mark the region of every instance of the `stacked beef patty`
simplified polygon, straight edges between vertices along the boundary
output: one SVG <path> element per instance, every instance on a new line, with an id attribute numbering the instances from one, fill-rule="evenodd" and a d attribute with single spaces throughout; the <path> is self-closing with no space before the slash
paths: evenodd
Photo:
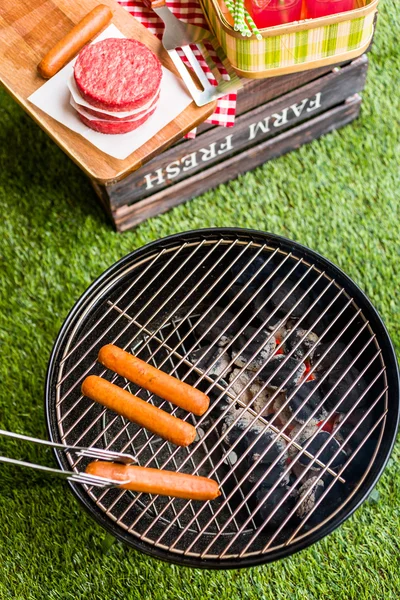
<path id="1" fill-rule="evenodd" d="M 162 73 L 161 63 L 151 50 L 137 40 L 110 38 L 87 46 L 80 53 L 74 66 L 74 78 L 79 92 L 83 100 L 90 104 L 90 108 L 75 104 L 80 120 L 89 127 L 101 133 L 112 134 L 126 133 L 134 130 L 147 121 L 156 109 L 159 98 Z"/>

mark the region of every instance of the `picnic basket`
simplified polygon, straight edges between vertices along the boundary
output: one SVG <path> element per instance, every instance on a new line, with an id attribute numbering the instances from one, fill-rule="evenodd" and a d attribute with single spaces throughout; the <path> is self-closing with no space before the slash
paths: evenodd
<path id="1" fill-rule="evenodd" d="M 235 31 L 228 11 L 224 6 L 223 0 L 200 0 L 205 15 L 211 29 L 218 40 L 232 66 L 242 77 L 253 78 L 273 77 L 347 61 L 361 55 L 366 51 L 372 40 L 376 13 L 379 0 L 356 0 L 357 8 L 343 13 L 312 19 L 307 19 L 287 24 L 261 29 L 262 40 L 258 40 L 255 35 L 243 37 L 240 32 Z"/>

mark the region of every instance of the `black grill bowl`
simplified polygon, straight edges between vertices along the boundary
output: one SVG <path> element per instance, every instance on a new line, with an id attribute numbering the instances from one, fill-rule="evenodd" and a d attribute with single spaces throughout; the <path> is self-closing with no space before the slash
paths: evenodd
<path id="1" fill-rule="evenodd" d="M 310 249 L 273 234 L 236 228 L 217 228 L 177 234 L 146 245 L 118 261 L 93 283 L 72 308 L 55 342 L 47 370 L 45 393 L 47 424 L 51 440 L 68 444 L 105 446 L 112 443 L 111 450 L 139 452 L 140 464 L 159 468 L 166 461 L 169 469 L 181 468 L 188 473 L 199 464 L 198 474 L 205 475 L 217 464 L 214 476 L 223 481 L 223 497 L 214 504 L 189 503 L 113 490 L 106 492 L 70 483 L 71 490 L 97 522 L 117 538 L 143 552 L 169 562 L 199 568 L 239 568 L 267 563 L 292 554 L 316 542 L 342 524 L 366 499 L 382 474 L 393 447 L 399 422 L 399 372 L 393 347 L 381 318 L 364 293 L 336 266 Z M 347 359 L 362 376 L 356 390 L 365 390 L 360 414 L 369 413 L 348 451 L 350 461 L 341 474 L 343 482 L 337 481 L 315 512 L 296 534 L 301 519 L 295 517 L 276 531 L 272 522 L 266 525 L 256 508 L 255 495 L 239 509 L 242 498 L 249 492 L 244 482 L 234 494 L 238 471 L 223 459 L 227 452 L 212 424 L 219 406 L 215 404 L 208 419 L 193 421 L 208 438 L 188 450 L 168 446 L 80 395 L 80 384 L 86 374 L 101 374 L 110 380 L 114 375 L 104 371 L 95 359 L 101 346 L 113 342 L 150 360 L 154 352 L 154 364 L 207 390 L 212 398 L 221 398 L 224 392 L 194 371 L 176 357 L 176 352 L 186 357 L 199 339 L 198 329 L 193 333 L 194 322 L 206 315 L 213 304 L 229 309 L 243 328 L 256 327 L 267 317 L 271 329 L 289 314 L 295 319 L 303 318 L 302 329 L 312 328 L 328 345 L 341 331 L 340 344 L 349 351 Z M 55 453 L 62 470 L 85 469 L 85 462 L 77 463 L 73 454 Z M 130 390 L 171 412 L 172 406 L 131 386 Z M 259 313 L 257 307 L 269 294 L 272 298 Z M 192 417 L 179 410 L 175 414 L 190 421 Z M 116 384 L 130 386 L 125 379 L 117 378 Z M 231 499 L 224 503 L 224 498 L 232 492 Z M 365 443 L 356 444 L 365 435 Z M 145 324 L 146 332 L 137 329 Z M 280 284 L 285 293 L 277 292 Z M 283 505 L 289 511 L 289 500 Z M 156 339 L 150 336 L 157 329 Z"/>

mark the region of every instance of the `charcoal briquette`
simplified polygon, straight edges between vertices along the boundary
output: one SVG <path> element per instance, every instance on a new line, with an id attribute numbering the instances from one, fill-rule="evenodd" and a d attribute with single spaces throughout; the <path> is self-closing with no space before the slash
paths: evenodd
<path id="1" fill-rule="evenodd" d="M 291 390 L 299 381 L 303 375 L 306 368 L 303 362 L 296 361 L 292 358 L 288 358 L 283 355 L 277 355 L 272 357 L 257 376 L 257 381 L 264 383 L 268 381 L 268 385 L 279 387 L 284 384 L 284 389 Z"/>
<path id="2" fill-rule="evenodd" d="M 280 392 L 275 397 L 273 405 L 273 409 L 275 414 L 275 418 L 278 419 L 279 423 L 284 426 L 291 420 L 292 414 L 289 410 L 287 404 L 287 398 L 285 392 Z"/>
<path id="3" fill-rule="evenodd" d="M 286 486 L 289 482 L 290 473 L 285 471 L 287 470 L 285 461 L 279 461 L 272 469 L 270 464 L 261 464 L 256 466 L 248 475 L 247 480 L 253 484 L 259 481 L 265 487 L 272 487 L 277 481 L 281 479 L 279 485 Z"/>
<path id="4" fill-rule="evenodd" d="M 232 267 L 232 273 L 236 276 L 240 273 L 239 277 L 236 280 L 237 284 L 244 286 L 246 286 L 252 277 L 257 273 L 250 285 L 257 289 L 261 287 L 265 282 L 265 281 L 271 274 L 276 267 L 275 261 L 271 260 L 267 262 L 270 257 L 266 256 L 257 256 L 248 264 L 249 260 L 247 256 L 238 260 Z M 243 273 L 239 272 L 243 270 Z"/>
<path id="5" fill-rule="evenodd" d="M 360 379 L 354 386 L 355 379 L 359 376 L 359 372 L 354 367 L 340 379 L 343 374 L 343 370 L 339 367 L 334 367 L 326 379 L 322 384 L 322 390 L 326 398 L 325 404 L 328 410 L 334 409 L 338 412 L 346 413 L 355 407 L 360 408 L 365 406 L 368 395 L 361 397 L 367 386 L 364 380 Z M 335 408 L 338 402 L 341 403 Z"/>
<path id="6" fill-rule="evenodd" d="M 346 357 L 346 347 L 343 343 L 338 342 L 331 347 L 331 343 L 323 342 L 319 344 L 314 353 L 314 363 L 321 361 L 316 367 L 316 372 L 323 374 L 326 372 L 339 356 L 343 352 L 345 353 L 339 362 L 344 361 L 348 364 Z"/>
<path id="7" fill-rule="evenodd" d="M 337 420 L 335 436 L 342 443 L 347 440 L 344 450 L 349 454 L 358 447 L 367 438 L 375 423 L 376 415 L 374 411 L 370 411 L 368 415 L 366 415 L 368 409 L 353 410 L 350 414 L 341 414 Z"/>
<path id="8" fill-rule="evenodd" d="M 300 409 L 295 416 L 295 420 L 302 424 L 312 417 L 311 416 L 315 409 L 319 407 L 317 411 L 313 416 L 320 421 L 327 415 L 323 408 L 323 397 L 317 380 L 302 382 L 296 390 L 291 392 L 288 403 L 288 408 L 292 416 L 299 409 Z M 311 394 L 309 398 L 307 397 Z"/>
<path id="9" fill-rule="evenodd" d="M 260 525 L 266 525 L 274 529 L 280 526 L 294 506 L 297 493 L 290 493 L 287 498 L 283 500 L 284 496 L 288 493 L 286 486 L 278 486 L 271 492 L 271 488 L 266 485 L 261 485 L 256 494 L 256 503 L 262 503 L 256 515 L 256 518 Z M 272 514 L 273 512 L 282 501 L 281 506 Z"/>
<path id="10" fill-rule="evenodd" d="M 223 420 L 221 431 L 221 435 L 225 436 L 223 441 L 226 446 L 231 447 L 240 437 L 243 433 L 245 429 L 249 428 L 240 440 L 235 446 L 235 450 L 240 457 L 246 453 L 246 459 L 249 465 L 252 464 L 261 458 L 260 464 L 270 464 L 282 454 L 279 460 L 282 464 L 286 461 L 287 456 L 286 449 L 286 445 L 283 440 L 270 430 L 263 424 L 255 421 L 253 416 L 246 412 L 242 413 L 242 409 L 232 409 L 227 414 Z M 255 441 L 258 436 L 260 436 L 256 443 Z M 232 429 L 228 430 L 233 423 Z M 264 451 L 271 446 L 267 452 Z M 249 451 L 249 447 L 254 444 Z"/>
<path id="11" fill-rule="evenodd" d="M 230 446 L 236 441 L 241 434 L 249 425 L 258 433 L 262 431 L 266 427 L 261 423 L 256 421 L 253 416 L 241 407 L 237 408 L 233 405 L 224 417 L 221 424 L 221 433 L 223 436 L 232 425 L 232 428 L 226 435 L 224 439 L 224 443 Z"/>
<path id="12" fill-rule="evenodd" d="M 230 362 L 229 354 L 225 352 L 223 348 L 216 346 L 209 346 L 200 348 L 192 352 L 189 356 L 189 360 L 199 369 L 203 371 L 207 371 L 207 375 L 210 376 L 214 375 L 218 376 L 223 373 L 223 377 L 228 377 L 230 372 L 227 368 Z"/>
<path id="13" fill-rule="evenodd" d="M 267 361 L 269 357 L 273 355 L 276 347 L 275 339 L 269 330 L 263 329 L 257 333 L 257 329 L 252 327 L 248 327 L 243 335 L 238 338 L 233 345 L 233 349 L 232 354 L 236 365 L 254 371 L 258 371 Z M 253 340 L 249 341 L 254 334 L 256 334 Z"/>
<path id="14" fill-rule="evenodd" d="M 285 353 L 287 354 L 293 350 L 297 344 L 301 341 L 300 345 L 296 349 L 291 356 L 295 359 L 302 360 L 306 353 L 310 351 L 307 358 L 311 360 L 315 351 L 318 340 L 318 336 L 314 333 L 312 331 L 307 334 L 307 330 L 300 328 L 294 328 L 294 329 L 286 331 L 286 335 L 290 333 L 289 337 L 285 342 Z"/>
<path id="15" fill-rule="evenodd" d="M 206 340 L 213 344 L 216 344 L 220 346 L 225 346 L 240 329 L 240 325 L 234 314 L 219 307 L 215 307 L 207 312 L 206 316 L 199 321 L 195 327 L 195 332 L 199 338 L 204 335 L 201 340 Z"/>
<path id="16" fill-rule="evenodd" d="M 319 498 L 316 498 L 316 502 L 321 496 L 323 492 L 324 497 L 317 508 L 307 520 L 307 524 L 309 527 L 313 527 L 331 516 L 334 511 L 343 503 L 344 499 L 348 494 L 341 482 L 337 482 L 328 488 L 332 481 L 332 477 L 329 474 L 325 473 L 322 479 L 324 484 L 322 491 L 318 491 Z"/>
<path id="17" fill-rule="evenodd" d="M 346 372 L 352 361 L 352 357 L 346 349 L 345 345 L 338 343 L 331 348 L 318 366 L 317 371 L 321 374 L 327 374 L 321 385 L 322 392 L 326 398 L 325 405 L 328 411 L 333 410 L 337 403 L 341 401 L 336 411 L 346 413 L 357 405 L 357 409 L 364 407 L 373 393 L 370 391 L 362 397 L 363 394 L 368 386 L 366 380 L 362 377 L 355 383 L 361 374 L 354 365 Z M 318 347 L 314 357 L 314 362 L 326 351 L 329 346 Z M 336 364 L 332 366 L 336 360 L 343 351 L 345 351 L 343 355 Z"/>
<path id="18" fill-rule="evenodd" d="M 295 287 L 298 281 L 294 276 L 290 276 L 278 289 L 279 282 L 276 278 L 274 281 L 274 292 L 270 302 L 273 307 L 278 309 L 279 314 L 282 316 L 286 316 L 290 311 L 290 318 L 301 318 L 316 298 L 315 290 L 311 290 L 306 294 L 304 296 L 304 289 L 300 286 Z"/>
<path id="19" fill-rule="evenodd" d="M 225 297 L 225 302 L 230 304 L 231 312 L 239 312 L 245 305 L 245 309 L 239 317 L 242 325 L 257 327 L 261 325 L 265 327 L 275 327 L 281 321 L 281 316 L 276 314 L 272 306 L 266 301 L 270 293 L 268 289 L 268 285 L 257 293 L 260 287 L 251 285 L 246 288 L 238 284 L 232 284 L 226 292 Z M 254 315 L 253 319 L 250 315 Z"/>
<path id="20" fill-rule="evenodd" d="M 340 451 L 329 466 L 334 469 L 343 465 L 347 457 L 346 453 L 340 449 L 340 443 L 334 438 L 329 439 L 331 434 L 325 431 L 320 431 L 310 443 L 307 447 L 307 451 L 315 457 L 320 452 L 318 459 L 326 465 L 331 460 L 338 450 Z M 320 470 L 322 467 L 315 462 L 303 453 L 298 460 L 302 466 L 306 467 L 313 462 L 311 470 L 316 471 Z M 308 442 L 307 440 L 300 445 L 305 446 Z M 320 451 L 325 444 L 325 446 L 321 452 Z"/>

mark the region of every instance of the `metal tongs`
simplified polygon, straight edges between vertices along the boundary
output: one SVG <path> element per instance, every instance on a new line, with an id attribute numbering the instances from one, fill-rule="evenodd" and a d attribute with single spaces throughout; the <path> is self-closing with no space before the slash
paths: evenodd
<path id="1" fill-rule="evenodd" d="M 203 106 L 227 94 L 235 92 L 242 87 L 243 83 L 230 64 L 218 41 L 209 30 L 182 21 L 175 16 L 167 5 L 165 0 L 144 0 L 145 5 L 156 13 L 164 23 L 165 27 L 162 39 L 162 43 L 182 78 L 195 103 L 199 106 Z M 216 86 L 211 83 L 198 60 L 190 47 L 191 44 L 195 44 L 218 84 Z M 212 46 L 226 72 L 224 76 L 209 54 L 203 42 L 209 42 Z M 180 48 L 193 70 L 201 86 L 201 90 L 197 87 L 188 69 L 176 51 Z"/>
<path id="2" fill-rule="evenodd" d="M 0 436 L 5 436 L 15 439 L 27 441 L 68 452 L 73 451 L 79 457 L 91 458 L 93 459 L 118 462 L 128 465 L 138 461 L 133 455 L 98 448 L 90 447 L 71 446 L 31 437 L 3 430 L 0 430 Z M 114 480 L 93 475 L 82 472 L 65 471 L 58 469 L 6 457 L 0 455 L 0 462 L 21 466 L 28 467 L 48 473 L 52 474 L 75 483 L 85 484 L 90 486 L 94 486 L 106 489 L 128 483 L 128 481 Z"/>

